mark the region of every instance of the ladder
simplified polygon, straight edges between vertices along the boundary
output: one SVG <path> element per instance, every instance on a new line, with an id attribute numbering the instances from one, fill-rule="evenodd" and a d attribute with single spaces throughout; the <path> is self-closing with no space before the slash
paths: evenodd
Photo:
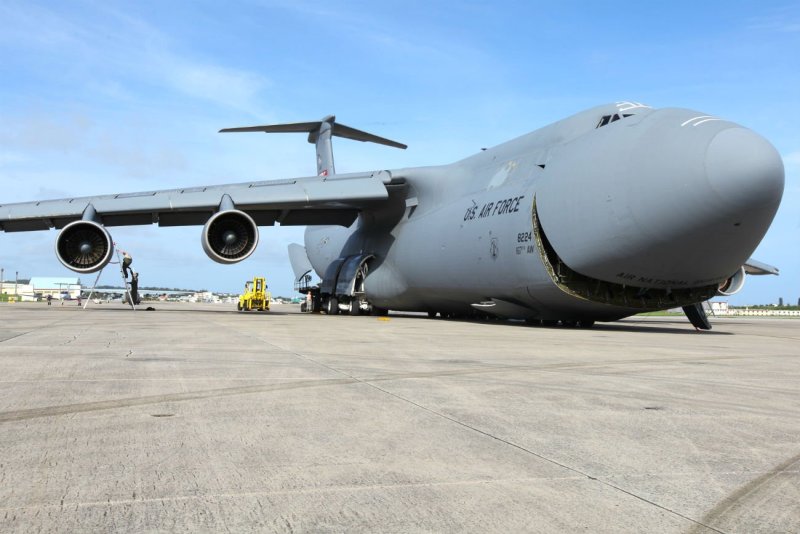
<path id="1" fill-rule="evenodd" d="M 123 300 L 129 304 L 134 312 L 136 308 L 131 290 L 130 285 L 125 275 L 123 267 L 123 263 L 118 250 L 115 250 L 118 259 L 117 263 L 120 269 L 120 273 L 125 291 L 125 297 Z M 104 268 L 98 272 L 98 273 L 84 305 L 82 309 L 86 309 L 91 299 Z M 134 272 L 131 268 L 132 274 Z M 115 263 L 114 261 L 109 263 Z"/>

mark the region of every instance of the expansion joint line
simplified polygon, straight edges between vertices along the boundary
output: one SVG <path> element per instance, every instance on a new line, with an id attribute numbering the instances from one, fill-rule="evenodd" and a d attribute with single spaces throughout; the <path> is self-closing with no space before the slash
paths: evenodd
<path id="1" fill-rule="evenodd" d="M 688 521 L 697 526 L 703 527 L 719 534 L 727 534 L 723 531 L 703 523 L 655 502 L 612 483 L 593 476 L 583 471 L 531 450 L 523 446 L 454 418 L 448 415 L 418 403 L 412 400 L 387 390 L 371 382 L 367 379 L 361 379 L 346 372 L 303 355 L 292 351 L 298 357 L 325 368 L 351 379 L 356 383 L 364 384 L 399 400 L 412 405 L 427 412 L 509 446 L 540 459 L 604 485 Z"/>
<path id="2" fill-rule="evenodd" d="M 678 512 L 609 482 L 598 478 L 578 469 L 531 450 L 523 446 L 454 418 L 448 415 L 425 406 L 364 380 L 354 377 L 350 378 L 374 388 L 384 393 L 463 427 L 517 449 L 535 457 L 592 480 L 642 501 L 688 521 L 696 525 L 701 526 L 719 534 L 726 534 L 725 532 L 691 518 Z"/>
<path id="3" fill-rule="evenodd" d="M 321 362 L 297 352 L 289 350 L 288 352 L 301 359 L 334 372 L 350 379 L 355 383 L 360 383 L 375 389 L 385 394 L 412 405 L 427 412 L 487 437 L 519 450 L 525 453 L 599 483 L 692 523 L 693 525 L 703 527 L 718 534 L 727 534 L 726 532 L 701 522 L 655 502 L 612 483 L 593 476 L 579 469 L 565 464 L 529 449 L 523 446 L 483 430 L 402 396 L 387 390 L 375 384 L 368 379 L 362 379 L 340 369 Z M 256 335 L 249 335 L 260 341 L 277 349 L 286 350 Z"/>

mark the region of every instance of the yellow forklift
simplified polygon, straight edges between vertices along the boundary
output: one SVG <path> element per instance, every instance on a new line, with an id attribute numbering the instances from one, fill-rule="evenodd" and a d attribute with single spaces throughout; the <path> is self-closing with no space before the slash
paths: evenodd
<path id="1" fill-rule="evenodd" d="M 254 309 L 260 311 L 269 311 L 271 294 L 266 290 L 267 286 L 264 277 L 254 277 L 252 281 L 248 280 L 245 284 L 245 288 L 243 294 L 239 296 L 239 301 L 237 307 L 238 311 L 250 311 Z"/>

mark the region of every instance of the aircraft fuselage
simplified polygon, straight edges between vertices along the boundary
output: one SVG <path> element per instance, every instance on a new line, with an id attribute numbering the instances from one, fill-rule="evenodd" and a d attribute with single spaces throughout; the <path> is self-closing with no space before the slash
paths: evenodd
<path id="1" fill-rule="evenodd" d="M 612 320 L 643 311 L 672 308 L 706 300 L 743 265 L 767 231 L 781 200 L 784 178 L 782 159 L 771 145 L 757 134 L 733 123 L 686 109 L 654 109 L 634 103 L 596 107 L 450 165 L 393 170 L 391 175 L 404 177 L 405 187 L 393 193 L 389 204 L 373 211 L 365 210 L 351 227 L 309 227 L 304 238 L 308 257 L 320 278 L 335 259 L 355 255 L 372 255 L 362 289 L 372 306 L 389 309 L 467 314 L 476 310 L 500 316 L 552 320 Z"/>

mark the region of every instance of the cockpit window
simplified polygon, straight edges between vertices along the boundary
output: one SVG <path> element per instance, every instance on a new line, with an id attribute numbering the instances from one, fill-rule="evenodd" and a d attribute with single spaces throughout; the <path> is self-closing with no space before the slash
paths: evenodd
<path id="1" fill-rule="evenodd" d="M 604 126 L 612 122 L 618 121 L 622 118 L 626 118 L 631 116 L 634 114 L 623 114 L 621 115 L 616 113 L 612 115 L 606 115 L 601 118 L 596 127 L 596 129 Z"/>

